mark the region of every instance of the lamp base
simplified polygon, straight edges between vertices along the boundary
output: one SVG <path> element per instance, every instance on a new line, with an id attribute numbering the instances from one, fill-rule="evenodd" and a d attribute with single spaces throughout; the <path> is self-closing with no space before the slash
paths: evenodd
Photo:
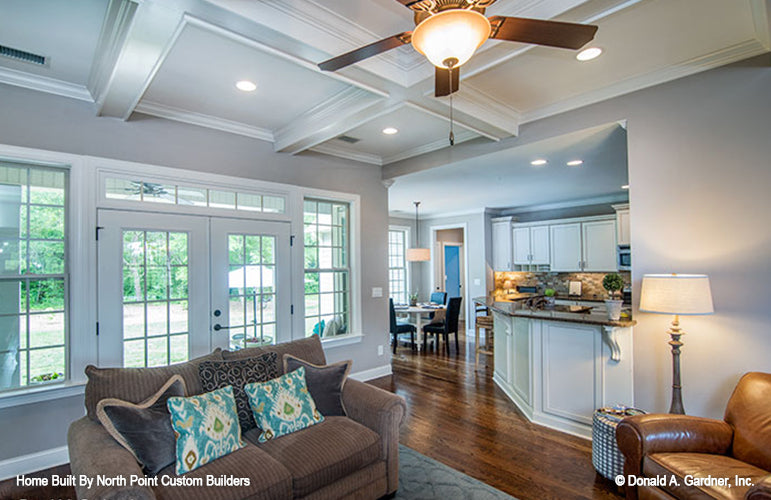
<path id="1" fill-rule="evenodd" d="M 679 316 L 675 314 L 675 317 L 670 328 L 669 333 L 671 339 L 668 343 L 672 348 L 673 370 L 672 397 L 669 414 L 686 414 L 682 402 L 682 391 L 680 367 L 680 349 L 684 344 L 680 340 L 681 336 L 685 334 L 679 326 Z"/>

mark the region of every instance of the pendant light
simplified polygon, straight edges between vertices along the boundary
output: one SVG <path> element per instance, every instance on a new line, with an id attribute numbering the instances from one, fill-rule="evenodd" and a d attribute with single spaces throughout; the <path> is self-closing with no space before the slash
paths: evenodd
<path id="1" fill-rule="evenodd" d="M 415 208 L 416 234 L 416 247 L 407 249 L 406 254 L 406 260 L 410 262 L 421 262 L 430 260 L 430 248 L 420 248 L 418 245 L 420 244 L 419 233 L 418 208 L 421 201 L 414 202 Z"/>

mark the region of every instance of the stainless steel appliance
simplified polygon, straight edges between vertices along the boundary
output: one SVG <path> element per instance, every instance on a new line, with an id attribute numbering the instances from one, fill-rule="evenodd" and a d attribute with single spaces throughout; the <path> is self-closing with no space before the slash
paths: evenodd
<path id="1" fill-rule="evenodd" d="M 619 245 L 617 248 L 617 260 L 618 270 L 631 270 L 631 249 L 629 245 Z"/>

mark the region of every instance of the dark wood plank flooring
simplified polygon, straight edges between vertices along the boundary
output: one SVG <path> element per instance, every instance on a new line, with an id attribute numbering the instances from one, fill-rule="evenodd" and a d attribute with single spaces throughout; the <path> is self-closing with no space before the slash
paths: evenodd
<path id="1" fill-rule="evenodd" d="M 450 357 L 441 350 L 438 354 L 429 346 L 428 352 L 416 354 L 408 347 L 399 347 L 393 361 L 393 376 L 373 380 L 372 384 L 403 396 L 407 400 L 408 412 L 401 430 L 400 443 L 523 500 L 564 499 L 572 498 L 615 499 L 621 498 L 614 483 L 596 474 L 591 462 L 591 442 L 586 440 L 530 423 L 493 382 L 491 367 L 483 366 L 486 356 L 480 356 L 480 369 L 474 372 L 473 337 L 467 346 L 461 335 L 460 354 L 456 354 L 453 339 Z"/>
<path id="2" fill-rule="evenodd" d="M 614 484 L 596 474 L 591 463 L 591 442 L 530 423 L 492 382 L 492 370 L 482 362 L 478 371 L 474 371 L 473 342 L 467 345 L 462 335 L 460 354 L 455 353 L 454 342 L 449 356 L 430 349 L 424 353 L 414 353 L 407 347 L 399 347 L 393 361 L 393 375 L 375 380 L 371 384 L 404 396 L 408 405 L 408 412 L 401 430 L 400 443 L 523 500 L 570 499 L 621 499 Z M 0 482 L 0 499 L 58 499 L 75 498 L 73 488 L 16 488 L 14 480 Z M 53 474 L 64 475 L 69 474 L 69 465 L 34 473 L 38 477 L 49 477 Z"/>

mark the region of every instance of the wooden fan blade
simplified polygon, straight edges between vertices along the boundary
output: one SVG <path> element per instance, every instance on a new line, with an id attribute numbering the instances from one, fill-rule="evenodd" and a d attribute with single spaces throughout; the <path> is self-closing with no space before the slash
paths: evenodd
<path id="1" fill-rule="evenodd" d="M 410 43 L 412 32 L 405 32 L 378 41 L 333 58 L 318 64 L 319 68 L 324 71 L 335 71 L 339 69 L 403 45 Z"/>
<path id="2" fill-rule="evenodd" d="M 563 22 L 500 16 L 489 17 L 492 27 L 490 38 L 494 39 L 571 49 L 579 49 L 593 39 L 598 28 L 597 26 Z"/>
<path id="3" fill-rule="evenodd" d="M 459 67 L 451 68 L 453 69 L 435 67 L 435 97 L 441 97 L 449 95 L 459 90 Z"/>
<path id="4" fill-rule="evenodd" d="M 409 8 L 411 8 L 411 6 L 418 3 L 422 1 L 423 0 L 397 0 L 399 3 Z"/>

